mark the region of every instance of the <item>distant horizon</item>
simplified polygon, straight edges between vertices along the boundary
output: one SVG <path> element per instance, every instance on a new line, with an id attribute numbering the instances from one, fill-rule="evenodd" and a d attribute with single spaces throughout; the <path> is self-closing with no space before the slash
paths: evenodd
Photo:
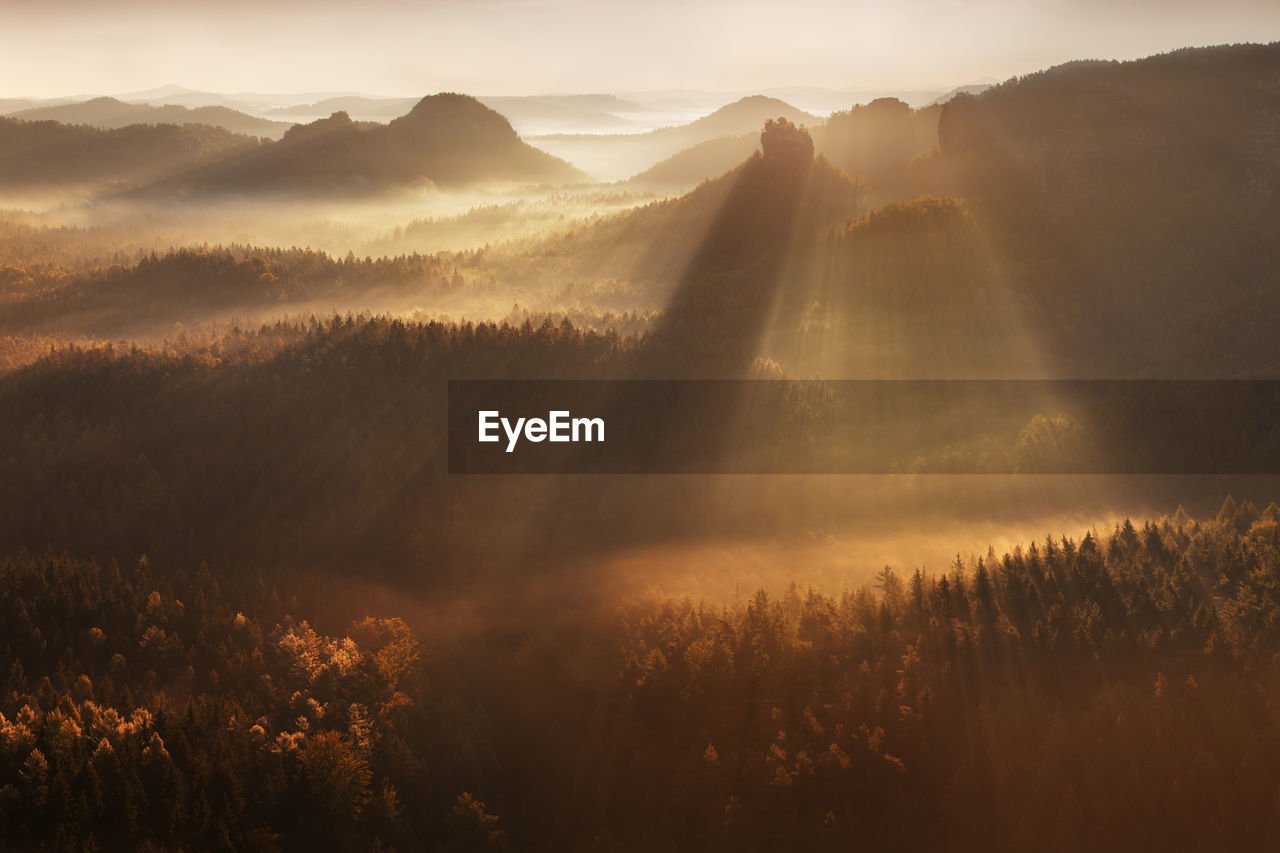
<path id="1" fill-rule="evenodd" d="M 503 114 L 520 135 L 531 138 L 562 133 L 643 133 L 663 127 L 679 126 L 714 113 L 750 97 L 767 97 L 823 120 L 834 113 L 881 98 L 897 98 L 913 108 L 923 108 L 961 89 L 994 85 L 983 80 L 948 87 L 858 90 L 803 86 L 777 86 L 748 90 L 667 89 L 643 91 L 592 92 L 553 92 L 525 95 L 458 93 L 475 99 Z M 225 92 L 197 89 L 171 83 L 142 90 L 102 93 L 82 92 L 46 98 L 0 95 L 0 115 L 24 118 L 27 113 L 92 103 L 105 99 L 125 104 L 158 108 L 169 106 L 196 109 L 212 107 L 223 108 L 261 119 L 305 124 L 343 110 L 360 120 L 389 121 L 393 115 L 365 113 L 365 109 L 380 110 L 372 104 L 417 102 L 438 92 L 404 95 L 354 91 L 270 92 Z M 593 113 L 572 113 L 577 119 L 557 121 L 546 114 L 524 115 L 511 102 L 527 101 L 533 110 L 541 99 L 614 98 L 617 106 L 604 105 Z M 369 103 L 367 108 L 347 103 L 348 99 Z M 553 111 L 565 108 L 552 105 Z"/>
<path id="2" fill-rule="evenodd" d="M 1184 50 L 1196 50 L 1242 44 L 1276 44 L 1277 39 L 1183 45 L 1129 56 L 1080 56 L 999 76 L 988 76 L 927 84 L 869 86 L 804 83 L 772 83 L 751 87 L 664 86 L 643 88 L 598 88 L 575 90 L 566 89 L 531 91 L 471 91 L 455 87 L 413 91 L 307 88 L 288 90 L 268 88 L 204 87 L 171 80 L 125 90 L 72 90 L 46 94 L 0 91 L 0 100 L 65 101 L 78 102 L 102 98 L 144 102 L 148 99 L 180 98 L 184 95 L 211 95 L 229 99 L 263 99 L 257 112 L 344 97 L 393 100 L 419 98 L 449 92 L 484 99 L 509 98 L 549 98 L 603 96 L 620 98 L 668 98 L 691 97 L 740 99 L 757 95 L 785 100 L 787 96 L 802 93 L 833 96 L 856 95 L 872 98 L 907 95 L 936 96 L 971 86 L 997 86 L 1009 80 L 1072 62 L 1128 62 Z M 839 108 L 846 108 L 866 101 L 856 101 Z M 720 107 L 704 107 L 707 113 Z"/>
<path id="3" fill-rule="evenodd" d="M 0 73 L 13 87 L 4 97 L 48 98 L 144 91 L 169 84 L 215 93 L 361 92 L 399 98 L 446 90 L 491 97 L 679 90 L 714 93 L 802 87 L 840 91 L 942 91 L 977 81 L 998 81 L 1079 59 L 1129 60 L 1186 47 L 1280 40 L 1280 4 L 1258 0 L 1132 0 L 1109 4 L 1096 0 L 1058 0 L 1030 5 L 1009 0 L 981 0 L 961 6 L 947 0 L 904 0 L 891 4 L 862 0 L 800 0 L 783 10 L 761 0 L 659 0 L 643 6 L 618 0 L 375 0 L 357 10 L 345 4 L 289 0 L 265 7 L 242 0 L 174 6 L 154 0 L 72 0 L 54 5 L 2 0 L 10 41 L 0 60 Z"/>
<path id="4" fill-rule="evenodd" d="M 740 98 L 754 95 L 773 96 L 790 91 L 808 91 L 835 94 L 853 93 L 864 94 L 903 92 L 908 93 L 946 92 L 957 88 L 980 85 L 997 85 L 1020 74 L 1000 78 L 991 77 L 936 85 L 871 87 L 829 86 L 795 83 L 786 83 L 750 88 L 663 87 L 650 89 L 625 89 L 613 90 L 597 89 L 520 92 L 502 91 L 466 91 L 455 89 L 399 92 L 327 89 L 285 91 L 261 90 L 237 90 L 202 88 L 171 82 L 126 91 L 86 90 L 41 94 L 26 92 L 0 92 L 0 98 L 42 100 L 111 98 L 118 99 L 138 99 L 146 96 L 165 97 L 165 89 L 174 94 L 206 94 L 234 98 L 238 97 L 323 98 L 354 97 L 381 99 L 421 98 L 449 92 L 479 98 L 544 98 L 595 96 L 611 96 L 623 99 L 629 96 L 708 95 L 729 96 Z"/>

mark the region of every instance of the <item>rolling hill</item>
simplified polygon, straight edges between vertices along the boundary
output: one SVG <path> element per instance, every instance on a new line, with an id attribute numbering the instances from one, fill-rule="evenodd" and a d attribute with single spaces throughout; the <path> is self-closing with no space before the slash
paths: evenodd
<path id="1" fill-rule="evenodd" d="M 743 134 L 736 136 L 725 136 L 696 144 L 660 162 L 631 178 L 627 183 L 639 189 L 666 191 L 687 189 L 707 180 L 725 173 L 759 149 L 758 134 Z"/>
<path id="2" fill-rule="evenodd" d="M 608 180 L 625 179 L 692 146 L 727 136 L 736 136 L 757 132 L 765 121 L 780 117 L 797 124 L 812 125 L 820 119 L 777 99 L 757 95 L 744 98 L 685 125 L 659 129 L 639 134 L 612 134 L 608 135 L 566 134 L 535 137 L 530 140 L 537 146 L 565 159 L 598 178 Z"/>
<path id="3" fill-rule="evenodd" d="M 291 123 L 267 120 L 222 106 L 209 106 L 193 108 L 176 105 L 153 106 L 147 104 L 129 103 L 110 97 L 102 97 L 82 102 L 53 106 L 43 106 L 10 113 L 11 117 L 27 121 L 56 121 L 62 123 L 112 129 L 137 124 L 153 125 L 166 124 L 180 125 L 195 124 L 207 125 L 251 136 L 278 139 L 291 127 Z"/>
<path id="4" fill-rule="evenodd" d="M 795 124 L 813 124 L 820 119 L 775 98 L 755 95 L 746 97 L 725 106 L 706 116 L 681 127 L 659 129 L 650 133 L 653 138 L 676 141 L 682 144 L 691 144 L 722 136 L 757 131 L 765 121 L 781 117 Z"/>
<path id="5" fill-rule="evenodd" d="M 63 187 L 82 184 L 108 185 L 120 189 L 156 181 L 230 156 L 256 151 L 260 140 L 207 125 L 133 125 L 111 130 L 46 121 L 32 122 L 0 117 L 0 184 L 27 187 Z"/>

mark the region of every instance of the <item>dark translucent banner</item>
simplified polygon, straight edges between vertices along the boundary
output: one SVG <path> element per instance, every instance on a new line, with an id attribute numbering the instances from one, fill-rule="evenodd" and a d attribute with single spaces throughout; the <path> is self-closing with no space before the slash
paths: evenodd
<path id="1" fill-rule="evenodd" d="M 998 474 L 1280 474 L 1280 381 L 944 381 L 849 380 L 727 381 L 450 381 L 449 386 L 449 469 L 451 474 L 793 474 L 979 473 Z"/>

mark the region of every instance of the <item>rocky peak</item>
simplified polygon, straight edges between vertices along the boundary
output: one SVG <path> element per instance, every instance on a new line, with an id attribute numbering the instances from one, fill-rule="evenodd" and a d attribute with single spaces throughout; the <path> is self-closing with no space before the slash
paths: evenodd
<path id="1" fill-rule="evenodd" d="M 807 130 L 802 126 L 798 126 L 784 118 L 767 120 L 761 134 L 761 145 L 765 161 L 771 163 L 805 165 L 812 161 L 814 153 L 814 144 Z"/>

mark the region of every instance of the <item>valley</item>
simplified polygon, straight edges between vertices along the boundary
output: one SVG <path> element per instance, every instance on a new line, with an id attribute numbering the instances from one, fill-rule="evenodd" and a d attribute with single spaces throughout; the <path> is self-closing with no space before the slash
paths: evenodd
<path id="1" fill-rule="evenodd" d="M 450 380 L 658 382 L 664 380 L 859 381 L 1094 380 L 1220 383 L 1279 380 L 1280 42 L 1180 49 L 1132 59 L 1068 61 L 990 84 L 681 90 L 618 88 L 615 93 L 374 95 L 315 87 L 277 94 L 166 88 L 0 100 L 0 613 L 0 845 L 13 849 L 692 850 L 1263 848 L 1274 846 L 1280 585 L 1280 478 L 1265 471 L 1185 474 L 1169 459 L 1261 459 L 1279 433 L 1242 432 L 1227 407 L 1195 412 L 1226 448 L 1143 446 L 1126 430 L 1152 427 L 1139 393 L 1111 410 L 1062 395 L 1025 412 L 979 399 L 932 417 L 902 412 L 893 436 L 847 435 L 814 474 L 450 474 Z M 734 396 L 735 430 L 682 453 L 721 462 L 798 457 L 841 432 L 839 400 L 816 382 L 773 406 Z M 481 411 L 477 439 L 515 453 L 527 443 L 608 444 L 599 411 Z M 874 474 L 839 474 L 840 452 L 886 463 Z M 907 434 L 924 449 L 896 458 Z"/>

